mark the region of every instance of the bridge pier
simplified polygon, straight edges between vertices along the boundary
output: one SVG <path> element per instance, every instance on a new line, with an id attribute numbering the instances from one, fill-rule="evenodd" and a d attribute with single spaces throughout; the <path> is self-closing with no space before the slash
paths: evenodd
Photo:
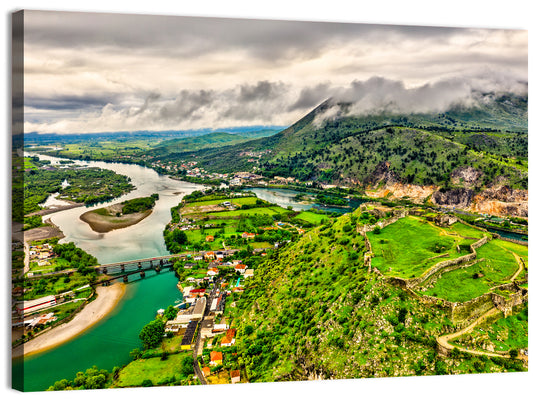
<path id="1" fill-rule="evenodd" d="M 145 278 L 145 271 L 141 271 L 140 273 L 140 277 L 143 278 Z"/>
<path id="2" fill-rule="evenodd" d="M 153 268 L 153 262 L 154 261 L 150 260 L 150 267 Z"/>
<path id="3" fill-rule="evenodd" d="M 142 269 L 142 265 L 141 262 L 138 262 L 138 269 Z"/>
<path id="4" fill-rule="evenodd" d="M 157 273 L 160 273 L 161 269 L 158 265 L 157 267 L 156 265 L 155 270 Z"/>
<path id="5" fill-rule="evenodd" d="M 128 276 L 126 275 L 124 276 L 123 277 L 123 282 L 127 283 L 128 281 Z"/>
<path id="6" fill-rule="evenodd" d="M 121 266 L 121 272 L 125 272 L 125 266 L 123 263 Z"/>
<path id="7" fill-rule="evenodd" d="M 104 274 L 107 274 L 108 271 L 106 267 L 105 266 L 102 270 L 103 275 Z"/>

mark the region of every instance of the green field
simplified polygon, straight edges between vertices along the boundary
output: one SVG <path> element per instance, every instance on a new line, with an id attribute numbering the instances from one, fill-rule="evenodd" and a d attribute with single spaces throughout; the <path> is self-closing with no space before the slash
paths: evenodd
<path id="1" fill-rule="evenodd" d="M 183 374 L 182 365 L 185 358 L 193 356 L 188 352 L 183 352 L 177 354 L 168 356 L 168 360 L 162 360 L 158 357 L 147 359 L 139 359 L 130 363 L 122 370 L 116 383 L 116 387 L 126 387 L 141 386 L 144 380 L 150 380 L 154 385 L 158 385 L 173 378 L 178 382 L 188 376 Z"/>
<path id="2" fill-rule="evenodd" d="M 230 218 L 239 216 L 244 215 L 248 216 L 253 215 L 271 215 L 269 216 L 280 215 L 291 211 L 278 206 L 273 206 L 271 207 L 263 207 L 248 209 L 241 209 L 232 211 L 212 212 L 205 215 L 212 217 L 218 217 L 223 218 L 227 217 Z"/>
<path id="3" fill-rule="evenodd" d="M 242 205 L 246 204 L 247 205 L 255 205 L 258 197 L 252 196 L 249 197 L 227 198 L 210 200 L 204 201 L 198 201 L 185 204 L 185 207 L 189 208 L 203 206 L 213 205 L 217 205 L 222 203 L 228 201 L 234 204 Z"/>
<path id="4" fill-rule="evenodd" d="M 302 220 L 302 221 L 316 225 L 320 225 L 323 221 L 327 221 L 328 220 L 328 216 L 321 214 L 313 213 L 315 212 L 302 211 L 294 218 L 296 222 L 296 220 Z"/>
<path id="5" fill-rule="evenodd" d="M 507 282 L 510 278 L 518 269 L 518 265 L 514 257 L 511 253 L 500 247 L 501 240 L 492 240 L 477 249 L 478 259 L 485 259 L 485 260 L 465 269 L 460 269 L 445 273 L 438 279 L 433 288 L 428 289 L 424 294 L 440 298 L 454 302 L 462 302 L 470 300 L 488 292 L 490 288 Z"/>
<path id="6" fill-rule="evenodd" d="M 454 232 L 464 237 L 482 238 L 482 237 L 486 235 L 490 235 L 490 233 L 484 232 L 462 223 L 457 222 L 452 225 L 449 229 L 451 232 Z"/>
<path id="7" fill-rule="evenodd" d="M 412 278 L 420 276 L 431 267 L 439 262 L 459 257 L 470 253 L 466 246 L 473 241 L 467 241 L 457 236 L 448 236 L 440 229 L 420 218 L 410 216 L 401 219 L 381 230 L 379 234 L 368 232 L 367 236 L 371 243 L 373 252 L 375 256 L 372 260 L 372 265 L 376 267 L 384 274 L 405 278 Z M 445 253 L 449 255 L 445 257 L 435 258 Z M 457 252 L 457 245 L 460 245 L 460 252 Z"/>
<path id="8" fill-rule="evenodd" d="M 524 260 L 527 268 L 528 264 L 528 247 L 511 242 L 502 240 L 495 240 L 495 242 L 499 247 L 510 250 L 510 251 L 515 253 Z"/>

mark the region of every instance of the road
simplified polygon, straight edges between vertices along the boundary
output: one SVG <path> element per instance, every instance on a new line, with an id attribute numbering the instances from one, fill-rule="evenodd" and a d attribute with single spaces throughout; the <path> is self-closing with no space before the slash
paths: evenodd
<path id="1" fill-rule="evenodd" d="M 202 324 L 206 316 L 209 315 L 212 301 L 214 295 L 209 295 L 206 302 L 206 306 L 202 318 L 198 323 L 199 327 L 198 327 L 200 331 L 198 331 L 197 336 L 193 350 L 193 365 L 195 373 L 202 385 L 207 385 L 207 381 L 200 367 L 197 359 L 199 350 L 202 345 L 201 330 Z M 211 292 L 215 293 L 218 288 L 218 280 L 214 285 Z"/>

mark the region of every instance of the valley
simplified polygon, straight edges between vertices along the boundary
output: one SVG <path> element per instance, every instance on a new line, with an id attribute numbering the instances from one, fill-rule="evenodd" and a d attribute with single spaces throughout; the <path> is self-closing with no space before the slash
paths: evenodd
<path id="1" fill-rule="evenodd" d="M 102 374 L 102 387 L 207 384 L 494 372 L 527 370 L 528 253 L 527 248 L 528 214 L 526 131 L 517 116 L 498 103 L 482 111 L 491 116 L 491 125 L 472 121 L 467 110 L 431 115 L 357 117 L 342 114 L 343 105 L 326 102 L 282 132 L 268 130 L 237 137 L 223 132 L 176 138 L 166 135 L 151 143 L 123 139 L 113 160 L 113 143 L 78 137 L 61 147 L 59 142 L 47 141 L 55 150 L 32 141 L 32 151 L 76 160 L 82 158 L 144 167 L 173 182 L 204 185 L 181 195 L 178 205 L 167 205 L 169 215 L 160 231 L 183 302 L 168 301 L 139 334 L 138 348 L 130 349 L 130 358 L 111 373 L 99 368 L 85 370 L 86 375 Z M 144 194 L 79 214 L 99 234 L 125 231 L 149 219 L 161 196 L 144 190 Z M 40 213 L 54 212 L 47 206 L 30 205 L 25 219 L 29 232 L 40 227 Z M 41 203 L 53 192 L 60 199 L 82 200 L 65 184 L 39 196 Z M 47 165 L 37 158 L 26 158 L 25 173 L 42 176 Z M 51 390 L 87 387 L 74 380 L 59 380 L 49 386 Z M 338 119 L 316 120 L 333 106 L 340 109 Z M 60 174 L 77 168 L 64 159 L 64 168 L 46 171 Z M 55 262 L 46 270 L 56 274 L 69 265 Z M 91 204 L 93 199 L 84 192 L 83 202 Z M 88 274 L 92 282 L 104 277 Z M 134 184 L 121 186 L 125 194 Z M 94 174 L 90 168 L 76 173 Z M 66 182 L 78 182 L 72 174 Z"/>

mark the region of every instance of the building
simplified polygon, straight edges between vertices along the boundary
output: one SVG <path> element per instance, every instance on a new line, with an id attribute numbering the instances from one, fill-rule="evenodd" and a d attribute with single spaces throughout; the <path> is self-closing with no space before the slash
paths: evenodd
<path id="1" fill-rule="evenodd" d="M 240 371 L 238 370 L 231 370 L 230 372 L 231 382 L 232 384 L 240 382 Z"/>
<path id="2" fill-rule="evenodd" d="M 167 321 L 166 326 L 166 331 L 174 331 L 181 327 L 186 327 L 189 322 L 194 321 L 199 321 L 203 316 L 206 306 L 206 302 L 207 302 L 205 297 L 200 297 L 192 307 L 191 305 L 188 309 L 180 311 L 174 319 Z"/>
<path id="3" fill-rule="evenodd" d="M 44 297 L 33 300 L 28 301 L 24 301 L 16 305 L 17 312 L 24 315 L 42 310 L 57 304 L 56 298 L 54 295 L 50 295 Z"/>
<path id="4" fill-rule="evenodd" d="M 219 272 L 218 268 L 214 267 L 213 267 L 209 269 L 208 270 L 206 274 L 209 276 L 216 276 L 220 273 Z"/>
<path id="5" fill-rule="evenodd" d="M 254 275 L 254 269 L 246 269 L 244 273 L 244 277 L 245 279 L 251 277 L 255 276 Z"/>
<path id="6" fill-rule="evenodd" d="M 198 323 L 198 320 L 194 320 L 189 323 L 186 330 L 181 343 L 181 349 L 188 350 L 192 349 L 192 345 Z"/>
<path id="7" fill-rule="evenodd" d="M 214 260 L 216 257 L 214 252 L 210 251 L 204 254 L 204 259 L 209 260 Z"/>
<path id="8" fill-rule="evenodd" d="M 243 264 L 239 264 L 235 266 L 235 271 L 240 273 L 243 274 L 244 274 L 247 267 L 247 266 Z"/>
<path id="9" fill-rule="evenodd" d="M 210 374 L 210 368 L 207 366 L 206 366 L 202 368 L 202 372 L 204 376 L 205 377 L 206 377 L 210 376 L 211 372 Z"/>
<path id="10" fill-rule="evenodd" d="M 215 238 L 213 238 L 215 237 L 211 235 L 207 235 L 206 238 L 206 242 L 213 242 Z"/>
<path id="11" fill-rule="evenodd" d="M 223 361 L 223 356 L 222 352 L 214 351 L 213 350 L 210 354 L 210 365 L 216 366 L 221 365 L 222 365 Z"/>
<path id="12" fill-rule="evenodd" d="M 222 338 L 221 342 L 221 346 L 232 346 L 235 342 L 236 329 L 232 328 L 226 331 L 226 335 Z"/>
<path id="13" fill-rule="evenodd" d="M 241 237 L 244 239 L 254 239 L 255 237 L 255 233 L 251 233 L 246 232 L 242 233 Z"/>
<path id="14" fill-rule="evenodd" d="M 204 319 L 201 324 L 200 334 L 202 338 L 210 338 L 214 336 L 213 330 L 214 326 L 214 322 L 213 319 Z"/>

